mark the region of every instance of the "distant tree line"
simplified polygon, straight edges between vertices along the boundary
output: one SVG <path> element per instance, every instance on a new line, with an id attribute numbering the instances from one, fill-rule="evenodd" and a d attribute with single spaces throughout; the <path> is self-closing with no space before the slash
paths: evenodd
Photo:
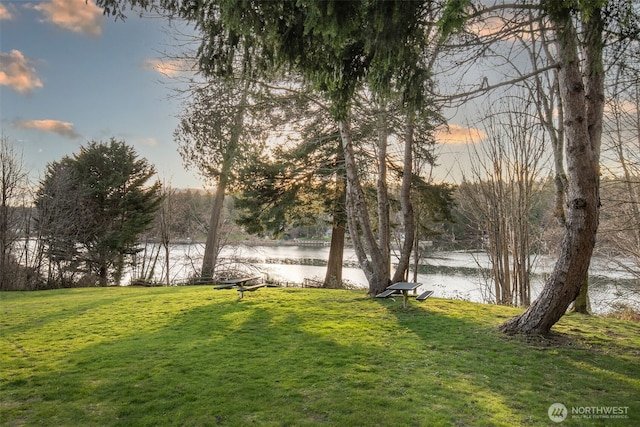
<path id="1" fill-rule="evenodd" d="M 132 280 L 161 281 L 151 266 L 152 246 L 204 242 L 208 233 L 208 221 L 215 195 L 209 191 L 192 189 L 178 190 L 158 184 L 153 167 L 122 141 L 90 142 L 76 154 L 51 163 L 36 190 L 29 185 L 20 154 L 14 151 L 7 137 L 2 138 L 3 200 L 0 233 L 4 247 L 0 277 L 3 289 L 39 289 L 78 286 L 101 286 L 118 283 L 125 266 L 136 272 Z M 433 200 L 444 193 L 425 184 L 421 192 L 416 189 L 414 207 L 420 213 L 418 241 L 429 241 L 429 245 L 419 245 L 414 249 L 419 259 L 426 251 L 449 250 L 484 250 L 494 258 L 492 279 L 496 287 L 493 301 L 509 304 L 526 304 L 520 298 L 528 276 L 508 276 L 521 272 L 516 266 L 535 254 L 554 254 L 560 231 L 553 214 L 554 184 L 552 177 L 539 175 L 530 184 L 536 193 L 526 196 L 528 206 L 522 217 L 516 215 L 517 192 L 511 186 L 522 180 L 496 177 L 489 181 L 476 177 L 450 189 L 442 203 Z M 252 234 L 261 238 L 328 238 L 333 220 L 319 204 L 302 207 L 303 221 L 284 220 L 277 232 L 255 227 L 266 206 L 260 200 L 286 201 L 286 197 L 270 196 L 268 189 L 262 189 L 260 195 L 240 190 L 225 198 L 221 219 L 224 245 L 252 238 Z M 604 216 L 597 249 L 601 255 L 609 255 L 628 271 L 640 278 L 639 246 L 633 221 L 637 204 L 635 200 L 640 173 L 628 167 L 628 174 L 623 177 L 611 175 L 602 179 L 610 208 Z M 497 250 L 500 245 L 511 248 L 522 235 L 516 232 L 521 221 L 526 223 L 528 244 L 524 257 L 511 260 L 511 255 Z M 401 215 L 398 188 L 390 192 L 391 218 Z M 289 179 L 301 180 L 285 173 L 279 173 L 285 190 L 299 198 L 299 189 L 285 187 Z M 501 194 L 491 189 L 488 182 L 501 183 L 505 189 Z M 496 203 L 504 203 L 503 214 L 495 215 Z M 313 190 L 309 183 L 301 182 L 306 191 Z M 287 165 L 286 156 L 277 163 L 282 167 Z M 403 228 L 393 225 L 394 233 L 402 233 Z M 411 271 L 418 272 L 418 258 Z M 495 228 L 494 220 L 500 220 L 503 225 Z M 251 192 L 259 188 L 251 181 Z"/>

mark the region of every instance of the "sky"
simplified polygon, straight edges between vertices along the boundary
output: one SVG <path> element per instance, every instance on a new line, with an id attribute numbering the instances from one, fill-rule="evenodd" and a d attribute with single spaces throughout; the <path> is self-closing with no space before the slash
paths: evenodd
<path id="1" fill-rule="evenodd" d="M 175 188 L 202 188 L 205 184 L 197 172 L 185 170 L 172 135 L 178 123 L 177 117 L 181 112 L 180 101 L 174 96 L 175 79 L 171 79 L 171 70 L 163 69 L 167 57 L 163 53 L 176 44 L 164 18 L 142 18 L 132 11 L 124 22 L 103 16 L 102 10 L 91 1 L 79 0 L 0 0 L 0 124 L 2 133 L 22 153 L 25 165 L 35 181 L 42 177 L 47 164 L 77 152 L 81 146 L 93 141 L 123 140 L 155 166 L 161 180 Z M 468 136 L 465 127 L 451 124 L 451 134 L 441 135 L 442 140 L 449 143 L 441 148 L 440 166 L 435 175 L 437 180 L 450 179 L 456 168 L 453 162 L 467 151 L 460 143 Z"/>
<path id="2" fill-rule="evenodd" d="M 76 152 L 90 141 L 123 140 L 155 166 L 161 179 L 175 188 L 201 188 L 204 181 L 194 172 L 185 171 L 172 134 L 178 123 L 177 115 L 181 112 L 180 101 L 173 96 L 171 81 L 161 67 L 164 52 L 174 41 L 163 18 L 141 18 L 135 13 L 129 13 L 126 22 L 103 16 L 102 10 L 83 0 L 14 1 L 0 0 L 0 123 L 3 133 L 23 155 L 25 165 L 36 178 L 41 177 L 48 163 Z"/>

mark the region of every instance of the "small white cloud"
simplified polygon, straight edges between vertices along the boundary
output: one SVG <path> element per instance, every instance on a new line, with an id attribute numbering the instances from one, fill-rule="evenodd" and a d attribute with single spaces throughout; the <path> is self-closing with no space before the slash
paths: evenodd
<path id="1" fill-rule="evenodd" d="M 193 71 L 194 69 L 194 65 L 189 63 L 189 61 L 182 59 L 165 60 L 157 59 L 148 59 L 143 63 L 143 67 L 157 72 L 167 77 L 174 77 L 184 72 Z"/>
<path id="2" fill-rule="evenodd" d="M 159 144 L 158 140 L 154 138 L 144 138 L 140 139 L 137 139 L 136 142 L 138 144 L 146 146 L 153 147 L 158 146 Z"/>
<path id="3" fill-rule="evenodd" d="M 43 87 L 43 83 L 37 75 L 35 69 L 19 50 L 13 50 L 9 53 L 0 53 L 0 86 L 7 86 L 23 94 L 32 93 L 35 89 Z"/>
<path id="4" fill-rule="evenodd" d="M 486 135 L 484 131 L 474 128 L 469 128 L 453 124 L 448 126 L 437 129 L 435 135 L 436 140 L 441 143 L 454 144 L 476 143 L 484 139 Z"/>
<path id="5" fill-rule="evenodd" d="M 81 137 L 75 130 L 73 123 L 47 119 L 48 120 L 21 120 L 13 122 L 13 127 L 20 129 L 33 130 L 46 133 L 54 133 L 69 139 L 77 139 Z"/>
<path id="6" fill-rule="evenodd" d="M 91 0 L 50 0 L 49 2 L 41 3 L 30 7 L 44 14 L 43 21 L 47 22 L 69 31 L 95 36 L 100 36 L 104 26 L 104 19 L 103 10 L 95 5 Z"/>

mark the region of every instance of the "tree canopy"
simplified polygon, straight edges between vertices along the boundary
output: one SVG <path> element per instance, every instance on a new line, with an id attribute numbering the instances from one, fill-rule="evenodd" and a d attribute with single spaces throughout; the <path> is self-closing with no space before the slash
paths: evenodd
<path id="1" fill-rule="evenodd" d="M 155 170 L 146 159 L 140 159 L 134 149 L 124 142 L 112 139 L 107 143 L 92 141 L 71 157 L 67 156 L 57 162 L 50 163 L 36 196 L 39 232 L 43 237 L 50 260 L 54 265 L 62 264 L 76 266 L 65 271 L 73 273 L 95 274 L 99 279 L 99 284 L 105 286 L 110 273 L 119 281 L 125 255 L 135 252 L 139 235 L 150 225 L 161 202 L 160 185 L 158 181 L 148 186 L 148 181 L 155 175 Z M 63 285 L 72 284 L 73 277 L 59 277 L 58 281 Z"/>
<path id="2" fill-rule="evenodd" d="M 388 285 L 388 219 L 385 154 L 388 132 L 381 121 L 378 149 L 378 237 L 374 233 L 361 181 L 362 171 L 357 161 L 351 123 L 351 108 L 355 94 L 365 87 L 383 107 L 400 94 L 405 114 L 404 183 L 410 183 L 415 112 L 424 108 L 429 98 L 426 90 L 431 87 L 431 66 L 447 37 L 458 32 L 469 22 L 498 16 L 501 27 L 498 31 L 503 42 L 527 24 L 532 32 L 548 34 L 556 62 L 527 74 L 516 68 L 514 79 L 499 83 L 496 87 L 522 81 L 543 71 L 557 70 L 563 117 L 563 133 L 567 170 L 564 232 L 558 260 L 540 296 L 524 314 L 506 323 L 502 330 L 511 333 L 547 333 L 576 297 L 586 277 L 598 227 L 600 205 L 599 166 L 603 120 L 605 68 L 603 58 L 605 49 L 616 41 L 638 36 L 638 5 L 630 0 L 539 0 L 490 5 L 469 0 L 427 1 L 360 1 L 319 0 L 238 2 L 232 1 L 126 0 L 97 0 L 107 13 L 123 17 L 123 4 L 164 9 L 193 23 L 204 36 L 198 54 L 200 69 L 205 75 L 227 75 L 235 50 L 251 48 L 254 53 L 242 63 L 257 70 L 295 70 L 324 95 L 330 102 L 332 116 L 340 128 L 347 180 L 347 208 L 349 228 L 355 243 L 361 235 L 364 245 L 354 244 L 362 268 L 370 282 L 370 293 L 383 289 Z M 413 216 L 410 203 L 403 208 L 405 226 L 410 230 Z M 477 45 L 480 59 L 498 37 Z M 409 185 L 403 185 L 404 201 L 409 201 Z M 440 32 L 432 31 L 437 20 Z M 479 93 L 489 87 L 483 83 Z M 466 38 L 460 45 L 467 49 Z"/>

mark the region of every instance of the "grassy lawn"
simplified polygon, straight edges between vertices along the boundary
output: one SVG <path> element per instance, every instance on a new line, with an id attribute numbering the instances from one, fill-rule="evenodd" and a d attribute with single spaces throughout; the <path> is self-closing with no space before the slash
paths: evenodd
<path id="1" fill-rule="evenodd" d="M 497 325 L 520 310 L 451 300 L 430 299 L 423 303 L 412 300 L 405 310 L 401 300 L 372 300 L 359 291 L 279 288 L 264 288 L 238 301 L 235 290 L 215 291 L 209 286 L 169 288 L 103 288 L 0 294 L 0 426 L 195 426 L 218 425 L 300 426 L 311 425 L 354 426 L 597 426 L 640 426 L 640 323 L 568 314 L 557 326 L 553 339 L 508 338 L 496 332 Z M 626 419 L 578 419 L 571 416 L 572 407 L 614 407 L 628 407 Z M 569 417 L 560 424 L 552 423 L 547 414 L 550 404 L 560 401 L 569 409 Z"/>

